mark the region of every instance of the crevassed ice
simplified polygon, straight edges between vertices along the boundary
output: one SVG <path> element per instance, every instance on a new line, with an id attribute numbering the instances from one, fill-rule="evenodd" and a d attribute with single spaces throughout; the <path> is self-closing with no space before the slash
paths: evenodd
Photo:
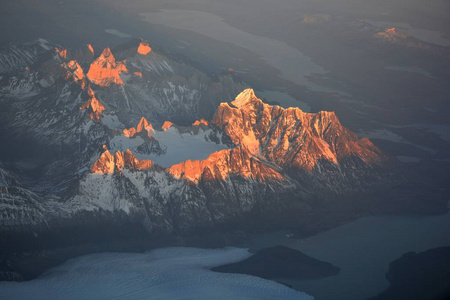
<path id="1" fill-rule="evenodd" d="M 275 282 L 247 275 L 216 273 L 209 270 L 209 268 L 246 259 L 250 254 L 247 249 L 229 248 L 211 250 L 207 249 L 183 248 L 164 248 L 145 253 L 105 253 L 89 255 L 70 260 L 64 264 L 53 269 L 39 278 L 28 282 L 0 282 L 0 295 L 6 299 L 161 299 L 287 299 L 312 300 L 313 297 Z"/>

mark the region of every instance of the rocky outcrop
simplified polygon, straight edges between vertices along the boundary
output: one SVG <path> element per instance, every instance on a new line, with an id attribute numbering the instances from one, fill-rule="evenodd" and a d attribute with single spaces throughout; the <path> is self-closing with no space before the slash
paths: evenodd
<path id="1" fill-rule="evenodd" d="M 137 52 L 138 53 L 145 56 L 146 55 L 150 53 L 152 49 L 151 49 L 150 45 L 146 42 L 145 41 L 141 41 L 138 47 Z"/>
<path id="2" fill-rule="evenodd" d="M 147 136 L 150 138 L 152 137 L 152 132 L 156 132 L 155 131 L 152 124 L 148 122 L 146 118 L 142 117 L 136 128 L 132 127 L 128 129 L 123 129 L 123 134 L 127 137 L 131 138 L 135 136 L 139 133 L 146 131 Z"/>
<path id="3" fill-rule="evenodd" d="M 162 126 L 161 128 L 165 131 L 172 127 L 174 125 L 173 123 L 169 121 L 165 121 Z"/>
<path id="4" fill-rule="evenodd" d="M 93 62 L 91 64 L 87 76 L 90 81 L 95 84 L 104 87 L 110 86 L 112 84 L 123 85 L 124 83 L 120 75 L 123 72 L 128 73 L 128 70 L 124 63 L 120 61 L 118 63 L 115 59 L 110 49 L 109 48 L 105 48 L 101 55 Z"/>
<path id="5" fill-rule="evenodd" d="M 69 55 L 69 51 L 66 49 L 58 47 L 55 47 L 55 49 L 57 52 L 60 58 L 66 60 L 64 59 L 68 59 Z"/>
<path id="6" fill-rule="evenodd" d="M 116 159 L 114 155 L 110 155 L 112 154 L 106 149 L 105 152 L 103 152 L 99 158 L 94 164 L 90 170 L 91 173 L 104 174 L 113 174 L 116 169 Z M 119 161 L 119 165 L 120 167 L 120 163 Z"/>
<path id="7" fill-rule="evenodd" d="M 81 107 L 80 105 L 80 110 L 87 109 L 88 112 L 91 119 L 96 121 L 100 120 L 102 113 L 105 109 L 105 108 L 99 101 L 96 97 L 94 92 L 89 86 L 87 92 L 89 98 Z"/>
<path id="8" fill-rule="evenodd" d="M 76 60 L 72 60 L 67 63 L 62 63 L 61 66 L 67 70 L 65 74 L 64 73 L 64 77 L 67 81 L 71 79 L 76 82 L 82 81 L 85 78 L 83 69 L 82 68 L 78 63 Z"/>
<path id="9" fill-rule="evenodd" d="M 154 163 L 150 160 L 139 160 L 137 157 L 132 154 L 130 150 L 127 150 L 124 154 L 124 168 L 141 171 L 148 170 L 153 167 Z"/>
<path id="10" fill-rule="evenodd" d="M 88 49 L 91 53 L 92 55 L 96 54 L 94 52 L 94 49 L 92 45 L 91 44 L 87 44 L 87 47 Z"/>
<path id="11" fill-rule="evenodd" d="M 207 126 L 209 125 L 208 121 L 207 121 L 203 119 L 199 120 L 197 120 L 191 125 L 195 126 L 198 126 L 202 125 Z"/>
<path id="12" fill-rule="evenodd" d="M 188 160 L 179 164 L 171 166 L 167 170 L 174 178 L 184 180 L 195 183 L 197 183 L 201 180 L 206 181 L 225 181 L 232 175 L 240 176 L 242 178 L 249 179 L 261 182 L 280 181 L 287 181 L 283 175 L 272 166 L 256 158 L 244 147 L 238 147 L 232 150 L 224 150 L 212 153 L 206 160 L 198 161 L 194 161 Z"/>
<path id="13" fill-rule="evenodd" d="M 140 171 L 149 170 L 153 166 L 153 162 L 150 160 L 140 160 L 135 156 L 133 155 L 131 151 L 127 149 L 125 152 L 118 151 L 117 150 L 113 156 L 105 146 L 105 150 L 100 156 L 94 164 L 90 171 L 91 173 L 100 174 L 109 174 L 120 173 L 124 169 L 136 170 Z"/>

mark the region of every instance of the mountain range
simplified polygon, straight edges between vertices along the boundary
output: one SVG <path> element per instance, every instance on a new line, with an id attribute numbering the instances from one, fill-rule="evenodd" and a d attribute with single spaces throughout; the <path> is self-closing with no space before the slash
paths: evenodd
<path id="1" fill-rule="evenodd" d="M 75 52 L 41 39 L 33 43 L 14 45 L 0 49 L 0 183 L 1 187 L 0 224 L 1 259 L 10 269 L 21 269 L 17 264 L 24 255 L 37 255 L 63 247 L 134 237 L 150 240 L 168 236 L 183 237 L 204 232 L 210 233 L 295 228 L 305 233 L 326 229 L 361 215 L 376 212 L 432 212 L 442 209 L 446 203 L 422 204 L 416 209 L 410 204 L 422 200 L 398 197 L 407 181 L 397 168 L 398 162 L 380 150 L 368 139 L 359 137 L 342 125 L 334 112 L 307 113 L 298 108 L 285 108 L 265 103 L 241 80 L 231 73 L 209 74 L 197 64 L 154 47 L 141 39 L 98 52 L 90 44 Z"/>

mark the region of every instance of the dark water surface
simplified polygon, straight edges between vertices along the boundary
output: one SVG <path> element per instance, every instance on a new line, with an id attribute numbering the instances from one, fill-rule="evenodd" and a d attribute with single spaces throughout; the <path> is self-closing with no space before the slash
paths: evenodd
<path id="1" fill-rule="evenodd" d="M 433 248 L 450 245 L 450 214 L 431 216 L 380 216 L 366 217 L 323 233 L 308 238 L 300 239 L 289 238 L 289 232 L 279 232 L 260 236 L 242 244 L 241 247 L 249 247 L 252 251 L 271 246 L 281 244 L 299 250 L 315 258 L 329 262 L 341 268 L 340 275 L 317 280 L 303 281 L 286 280 L 280 279 L 281 282 L 291 285 L 295 288 L 314 296 L 316 300 L 331 300 L 342 299 L 351 300 L 364 299 L 376 295 L 388 286 L 388 281 L 384 278 L 390 262 L 398 258 L 403 254 L 410 251 L 421 252 Z"/>

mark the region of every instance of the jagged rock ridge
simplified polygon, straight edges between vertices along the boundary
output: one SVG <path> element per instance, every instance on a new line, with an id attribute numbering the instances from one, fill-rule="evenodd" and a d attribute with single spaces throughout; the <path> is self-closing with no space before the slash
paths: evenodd
<path id="1" fill-rule="evenodd" d="M 258 99 L 252 89 L 246 89 L 230 104 L 222 103 L 213 119 L 212 124 L 224 132 L 236 146 L 234 149 L 214 152 L 206 160 L 189 160 L 169 167 L 165 170 L 175 178 L 184 180 L 198 184 L 202 180 L 214 180 L 225 181 L 232 175 L 237 175 L 243 178 L 251 178 L 258 181 L 275 180 L 289 183 L 291 179 L 282 174 L 289 171 L 305 173 L 325 180 L 327 176 L 326 168 L 339 172 L 341 177 L 347 177 L 350 182 L 354 176 L 352 168 L 367 169 L 382 165 L 389 159 L 367 139 L 361 139 L 341 125 L 335 114 L 331 112 L 305 113 L 297 108 L 284 109 L 278 106 L 270 106 Z M 143 117 L 136 128 L 124 129 L 124 136 L 132 137 L 146 129 L 149 138 L 154 130 L 152 125 Z M 333 186 L 333 182 L 327 181 L 332 186 L 326 187 L 336 192 L 345 191 L 352 188 Z M 195 121 L 192 126 L 210 126 L 206 120 Z M 162 130 L 166 130 L 173 124 L 165 123 Z"/>
<path id="2" fill-rule="evenodd" d="M 253 154 L 262 156 L 285 168 L 301 168 L 309 170 L 313 170 L 320 161 L 329 161 L 336 165 L 341 161 L 350 157 L 357 157 L 367 165 L 383 163 L 388 158 L 366 138 L 361 139 L 340 124 L 339 120 L 333 112 L 305 113 L 298 108 L 285 109 L 278 106 L 271 106 L 264 103 L 254 95 L 253 90 L 249 89 L 241 93 L 230 105 L 224 102 L 220 105 L 212 123 L 222 129 L 232 140 L 235 144 L 244 146 Z"/>
<path id="3" fill-rule="evenodd" d="M 91 173 L 102 174 L 108 174 L 119 173 L 125 168 L 135 170 L 148 170 L 153 166 L 153 162 L 150 160 L 140 160 L 132 154 L 130 150 L 126 150 L 125 153 L 120 151 L 116 151 L 113 155 L 109 152 L 105 145 L 105 152 L 102 153 L 100 157 L 95 163 L 93 167 L 90 170 Z"/>

